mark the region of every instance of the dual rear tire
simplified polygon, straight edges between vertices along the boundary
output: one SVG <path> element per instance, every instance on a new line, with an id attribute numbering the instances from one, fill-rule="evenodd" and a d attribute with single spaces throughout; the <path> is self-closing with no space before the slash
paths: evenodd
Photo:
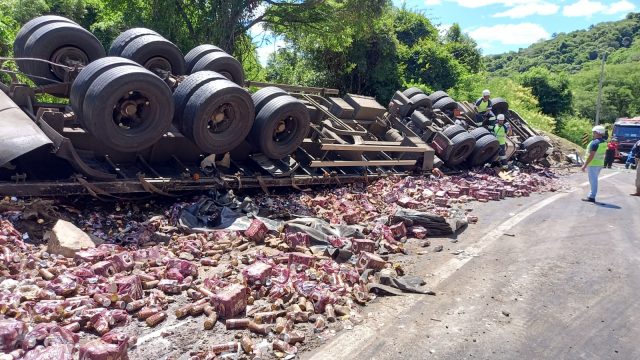
<path id="1" fill-rule="evenodd" d="M 113 149 L 125 152 L 138 152 L 150 147 L 160 139 L 169 129 L 174 111 L 171 91 L 165 82 L 153 73 L 137 64 L 122 58 L 110 57 L 98 62 L 90 64 L 82 70 L 72 86 L 70 98 L 72 99 L 71 105 L 84 129 L 105 145 Z"/>
<path id="2" fill-rule="evenodd" d="M 23 26 L 18 33 L 14 45 L 14 53 L 16 57 L 40 59 L 46 61 L 28 60 L 18 60 L 17 64 L 20 70 L 28 76 L 38 85 L 46 85 L 54 83 L 64 82 L 67 71 L 64 67 L 84 66 L 96 60 L 105 56 L 105 51 L 100 42 L 95 36 L 71 20 L 57 16 L 48 15 L 32 19 Z"/>

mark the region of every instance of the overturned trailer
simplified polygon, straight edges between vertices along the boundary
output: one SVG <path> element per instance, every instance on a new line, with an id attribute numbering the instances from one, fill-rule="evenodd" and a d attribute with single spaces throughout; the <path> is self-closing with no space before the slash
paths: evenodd
<path id="1" fill-rule="evenodd" d="M 388 109 L 369 97 L 348 94 L 339 98 L 337 90 L 246 82 L 241 63 L 214 45 L 200 45 L 184 55 L 176 46 L 152 30 L 139 28 L 127 30 L 116 38 L 107 52 L 93 35 L 70 20 L 56 16 L 43 16 L 31 20 L 22 27 L 14 43 L 15 59 L 3 59 L 0 69 L 4 75 L 0 95 L 0 195 L 31 196 L 52 196 L 84 194 L 107 198 L 129 193 L 152 193 L 166 195 L 183 191 L 219 188 L 244 188 L 295 187 L 373 180 L 382 176 L 430 171 L 435 166 L 460 167 L 469 156 L 468 166 L 482 165 L 496 155 L 484 147 L 478 150 L 474 130 L 470 132 L 455 126 L 445 110 L 464 104 L 438 97 L 441 91 L 428 96 L 409 89 L 394 98 Z M 43 93 L 62 99 L 54 104 L 38 101 Z M 17 74 L 27 76 L 35 85 L 26 85 Z"/>

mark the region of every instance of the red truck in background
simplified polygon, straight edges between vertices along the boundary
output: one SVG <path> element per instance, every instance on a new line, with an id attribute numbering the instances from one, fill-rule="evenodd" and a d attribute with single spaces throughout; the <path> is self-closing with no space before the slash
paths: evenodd
<path id="1" fill-rule="evenodd" d="M 614 156 L 622 162 L 626 161 L 628 154 L 633 146 L 640 138 L 640 117 L 634 117 L 632 118 L 617 118 L 613 127 L 613 133 L 612 137 L 616 138 L 618 142 L 618 150 Z"/>

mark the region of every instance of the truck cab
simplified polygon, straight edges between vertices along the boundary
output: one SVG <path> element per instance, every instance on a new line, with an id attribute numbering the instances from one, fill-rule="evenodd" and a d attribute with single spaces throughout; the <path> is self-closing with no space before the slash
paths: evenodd
<path id="1" fill-rule="evenodd" d="M 613 129 L 613 137 L 617 138 L 618 142 L 618 151 L 616 154 L 616 158 L 623 161 L 627 158 L 628 154 L 633 146 L 640 138 L 640 117 L 635 117 L 631 118 L 620 118 L 616 119 Z"/>

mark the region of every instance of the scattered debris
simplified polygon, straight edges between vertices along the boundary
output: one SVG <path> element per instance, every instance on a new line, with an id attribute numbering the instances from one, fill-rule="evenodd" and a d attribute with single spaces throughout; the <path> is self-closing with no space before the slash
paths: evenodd
<path id="1" fill-rule="evenodd" d="M 492 169 L 486 169 L 453 177 L 387 177 L 366 186 L 358 184 L 316 192 L 237 198 L 231 191 L 169 204 L 132 202 L 98 206 L 57 203 L 56 209 L 63 220 L 36 222 L 42 227 L 52 229 L 47 245 L 14 227 L 34 217 L 23 212 L 20 199 L 4 199 L 0 214 L 0 334 L 1 350 L 16 358 L 105 358 L 124 359 L 145 328 L 157 328 L 161 337 L 171 336 L 171 328 L 188 319 L 196 319 L 202 331 L 229 330 L 235 335 L 188 351 L 191 359 L 207 359 L 226 353 L 284 357 L 296 354 L 309 339 L 327 339 L 341 329 L 350 329 L 364 320 L 361 307 L 379 295 L 401 295 L 406 292 L 436 295 L 425 288 L 423 279 L 405 273 L 401 265 L 388 261 L 388 254 L 404 254 L 407 238 L 421 239 L 420 247 L 432 246 L 427 237 L 455 234 L 477 220 L 462 207 L 471 200 L 498 200 L 507 196 L 525 196 L 534 191 L 552 191 L 560 187 L 548 169 L 531 173 L 515 172 L 500 178 Z M 432 252 L 442 252 L 443 246 L 438 244 Z"/>

